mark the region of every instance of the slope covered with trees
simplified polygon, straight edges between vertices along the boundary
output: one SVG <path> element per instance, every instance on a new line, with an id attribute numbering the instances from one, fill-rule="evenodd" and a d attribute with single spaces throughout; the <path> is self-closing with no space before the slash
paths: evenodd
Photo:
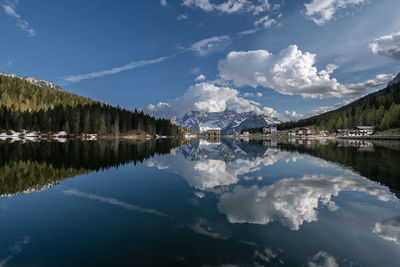
<path id="1" fill-rule="evenodd" d="M 178 135 L 179 131 L 178 127 L 171 124 L 169 120 L 155 118 L 136 110 L 132 112 L 128 110 L 116 107 L 63 91 L 34 85 L 28 82 L 18 78 L 12 78 L 0 75 L 0 129 L 7 130 L 14 130 L 19 131 L 23 129 L 30 131 L 53 132 L 64 131 L 68 133 L 78 135 L 84 133 L 94 133 L 102 135 L 110 134 L 117 135 L 120 133 L 127 133 L 134 130 L 143 131 L 150 134 L 169 135 Z"/>
<path id="2" fill-rule="evenodd" d="M 400 127 L 400 82 L 395 83 L 390 83 L 386 88 L 363 97 L 349 104 L 338 109 L 315 116 L 294 122 L 286 122 L 278 125 L 278 129 L 282 130 L 296 128 L 294 127 L 314 126 L 320 130 L 324 129 L 331 131 L 344 128 L 352 128 L 359 125 L 373 125 L 378 130 L 385 130 Z M 400 74 L 395 78 L 400 77 Z"/>

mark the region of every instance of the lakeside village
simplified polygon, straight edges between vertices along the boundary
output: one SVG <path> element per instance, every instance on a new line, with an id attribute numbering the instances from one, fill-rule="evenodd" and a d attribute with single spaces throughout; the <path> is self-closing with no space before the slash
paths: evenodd
<path id="1" fill-rule="evenodd" d="M 186 139 L 195 139 L 201 137 L 205 137 L 210 140 L 218 140 L 222 137 L 241 138 L 251 138 L 276 137 L 280 138 L 321 139 L 333 139 L 337 138 L 350 139 L 399 139 L 398 136 L 387 136 L 377 135 L 374 130 L 374 126 L 357 126 L 353 129 L 338 129 L 334 132 L 330 132 L 325 130 L 320 131 L 307 127 L 303 127 L 290 130 L 278 130 L 277 125 L 272 125 L 263 127 L 250 129 L 245 129 L 233 135 L 225 135 L 221 134 L 221 129 L 217 128 L 208 130 L 202 134 L 196 133 L 187 129 L 183 129 L 181 133 L 181 138 Z M 21 132 L 16 132 L 11 130 L 11 131 L 0 133 L 0 141 L 5 141 L 7 140 L 12 142 L 19 141 L 29 141 L 52 140 L 60 142 L 65 142 L 72 137 L 65 132 L 43 134 L 38 132 L 29 132 L 24 130 Z M 144 140 L 164 138 L 174 138 L 170 136 L 154 136 L 144 133 L 136 134 L 119 135 L 119 137 L 123 139 Z M 83 140 L 89 140 L 108 139 L 115 136 L 100 136 L 96 134 L 83 134 L 82 136 L 74 137 Z"/>
<path id="2" fill-rule="evenodd" d="M 252 134 L 248 131 L 243 131 L 239 134 L 227 136 L 226 137 L 238 138 L 245 142 L 249 142 L 251 139 L 261 137 L 263 146 L 274 147 L 278 147 L 278 141 L 285 143 L 287 142 L 298 145 L 310 146 L 312 143 L 312 139 L 318 139 L 320 144 L 328 144 L 328 140 L 337 138 L 338 146 L 349 147 L 356 147 L 360 151 L 373 151 L 373 143 L 365 139 L 374 135 L 374 126 L 358 126 L 353 129 L 338 129 L 332 134 L 327 131 L 319 131 L 318 133 L 314 133 L 310 128 L 300 128 L 295 130 L 285 131 L 279 131 L 276 126 L 269 126 L 258 129 L 262 129 L 262 133 Z M 206 137 L 208 142 L 220 142 L 221 134 L 221 129 L 210 129 L 202 135 Z M 279 138 L 283 137 L 283 139 Z"/>
<path id="3" fill-rule="evenodd" d="M 283 130 L 279 131 L 277 126 L 273 125 L 260 128 L 256 128 L 260 130 L 256 132 L 251 132 L 248 130 L 243 130 L 239 133 L 230 137 L 246 137 L 269 136 L 281 136 L 307 138 L 329 138 L 344 137 L 342 138 L 351 137 L 364 137 L 368 137 L 374 135 L 374 126 L 357 126 L 353 129 L 338 129 L 334 132 L 330 133 L 329 131 L 323 130 L 318 132 L 310 128 L 306 127 L 290 130 Z M 207 138 L 214 139 L 221 137 L 221 129 L 209 129 L 206 134 Z"/>

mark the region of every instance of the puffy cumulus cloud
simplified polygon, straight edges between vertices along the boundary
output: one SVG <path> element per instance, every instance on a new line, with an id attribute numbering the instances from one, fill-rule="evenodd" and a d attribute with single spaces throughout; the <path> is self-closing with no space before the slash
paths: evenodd
<path id="1" fill-rule="evenodd" d="M 183 96 L 175 99 L 168 103 L 160 103 L 156 105 L 149 104 L 145 110 L 145 111 L 157 117 L 171 118 L 175 116 L 179 118 L 189 111 L 214 112 L 220 112 L 229 109 L 235 110 L 239 112 L 248 112 L 253 111 L 259 114 L 264 114 L 271 117 L 276 117 L 277 113 L 274 109 L 267 107 L 262 107 L 258 102 L 241 97 L 238 90 L 227 87 L 216 85 L 210 82 L 202 82 L 193 85 L 185 92 Z"/>
<path id="2" fill-rule="evenodd" d="M 211 53 L 215 52 L 219 52 L 223 50 L 231 43 L 231 39 L 229 36 L 225 35 L 223 36 L 216 36 L 204 39 L 196 42 L 191 45 L 189 49 L 190 50 L 194 52 L 199 56 L 205 56 Z"/>
<path id="3" fill-rule="evenodd" d="M 300 119 L 304 117 L 303 115 L 298 113 L 295 111 L 288 111 L 286 110 L 282 115 L 283 119 L 285 120 L 294 121 Z"/>
<path id="4" fill-rule="evenodd" d="M 397 61 L 400 61 L 400 31 L 399 31 L 378 38 L 369 44 L 369 46 L 373 53 L 383 56 L 385 56 Z"/>
<path id="5" fill-rule="evenodd" d="M 377 235 L 385 240 L 393 242 L 398 245 L 400 246 L 400 216 L 396 216 L 388 219 L 383 220 L 382 222 L 376 223 L 374 229 L 373 228 L 373 233 L 377 234 Z"/>
<path id="6" fill-rule="evenodd" d="M 338 66 L 329 63 L 325 69 L 318 71 L 314 65 L 316 62 L 316 55 L 308 52 L 303 53 L 296 45 L 291 45 L 275 55 L 266 50 L 253 50 L 245 52 L 230 52 L 225 59 L 220 60 L 218 67 L 220 77 L 225 80 L 232 81 L 235 86 L 244 86 L 272 88 L 279 93 L 290 95 L 297 94 L 306 97 L 324 97 L 329 96 L 342 97 L 348 95 L 357 95 L 365 91 L 366 87 L 375 87 L 384 84 L 390 76 L 385 74 L 379 75 L 374 79 L 361 83 L 342 85 L 334 78 L 329 77 Z"/>
<path id="7" fill-rule="evenodd" d="M 320 251 L 315 255 L 314 255 L 308 263 L 308 266 L 311 267 L 337 267 L 339 266 L 336 259 L 326 251 Z"/>
<path id="8" fill-rule="evenodd" d="M 332 196 L 337 196 L 341 191 L 345 190 L 365 192 L 371 195 L 375 195 L 379 199 L 386 202 L 390 197 L 389 193 L 379 187 L 371 186 L 366 179 L 360 178 L 330 177 L 320 176 L 306 176 L 300 179 L 284 179 L 272 185 L 262 187 L 254 186 L 247 188 L 240 186 L 236 186 L 232 192 L 223 193 L 218 204 L 218 208 L 220 212 L 226 215 L 230 223 L 242 223 L 267 224 L 274 221 L 278 221 L 292 230 L 298 230 L 303 223 L 317 221 L 317 209 L 320 203 L 327 206 L 329 210 L 334 211 L 338 209 L 336 205 L 332 200 Z"/>
<path id="9" fill-rule="evenodd" d="M 165 0 L 160 0 L 160 4 L 164 7 L 168 6 L 167 5 L 167 1 Z"/>
<path id="10" fill-rule="evenodd" d="M 228 0 L 218 4 L 213 3 L 209 0 L 184 0 L 181 5 L 194 8 L 198 8 L 206 12 L 218 11 L 220 12 L 229 14 L 241 12 L 247 12 L 256 15 L 268 10 L 277 9 L 279 8 L 279 5 L 271 5 L 268 0 L 258 0 L 254 1 L 244 0 Z"/>
<path id="11" fill-rule="evenodd" d="M 322 25 L 331 20 L 332 20 L 336 12 L 339 10 L 347 8 L 351 6 L 358 5 L 367 1 L 365 0 L 313 0 L 310 2 L 305 4 L 306 11 L 305 13 L 312 21 L 318 25 Z"/>

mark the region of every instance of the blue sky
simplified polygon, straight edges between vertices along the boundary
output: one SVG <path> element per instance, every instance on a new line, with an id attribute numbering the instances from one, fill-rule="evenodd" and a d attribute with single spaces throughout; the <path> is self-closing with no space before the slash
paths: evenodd
<path id="1" fill-rule="evenodd" d="M 398 0 L 308 0 L 304 1 L 258 0 L 208 0 L 100 1 L 0 0 L 0 30 L 1 34 L 0 51 L 0 72 L 13 73 L 24 76 L 33 76 L 59 84 L 67 91 L 131 109 L 142 108 L 155 115 L 164 117 L 181 116 L 188 110 L 217 111 L 232 109 L 243 111 L 252 111 L 278 117 L 285 120 L 296 119 L 339 106 L 352 99 L 382 88 L 392 76 L 400 71 L 400 21 Z"/>

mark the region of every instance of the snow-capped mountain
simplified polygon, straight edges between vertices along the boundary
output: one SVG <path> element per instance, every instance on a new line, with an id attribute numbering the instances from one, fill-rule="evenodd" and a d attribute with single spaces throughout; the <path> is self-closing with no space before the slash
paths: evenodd
<path id="1" fill-rule="evenodd" d="M 41 80 L 37 78 L 33 77 L 22 77 L 15 74 L 11 74 L 1 73 L 0 71 L 0 75 L 12 78 L 16 78 L 27 81 L 28 82 L 34 85 L 45 87 L 59 91 L 63 91 L 62 88 L 53 83 L 47 81 Z"/>
<path id="2" fill-rule="evenodd" d="M 177 123 L 179 126 L 191 129 L 195 131 L 203 133 L 211 129 L 220 129 L 223 134 L 232 134 L 239 133 L 243 128 L 260 127 L 280 123 L 280 121 L 276 118 L 269 117 L 265 115 L 257 114 L 254 112 L 249 112 L 239 113 L 235 111 L 231 110 L 226 110 L 222 112 L 207 112 L 191 111 L 186 113 Z"/>

